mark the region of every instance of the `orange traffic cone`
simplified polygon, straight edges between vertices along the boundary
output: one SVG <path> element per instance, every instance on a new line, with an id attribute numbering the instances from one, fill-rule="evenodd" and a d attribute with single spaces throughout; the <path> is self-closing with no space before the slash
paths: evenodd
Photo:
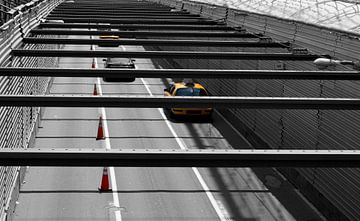
<path id="1" fill-rule="evenodd" d="M 103 170 L 102 178 L 100 187 L 98 188 L 100 192 L 108 192 L 112 191 L 109 187 L 109 180 L 107 167 L 104 167 Z"/>
<path id="2" fill-rule="evenodd" d="M 100 116 L 99 121 L 98 130 L 96 140 L 104 140 L 105 138 L 103 129 L 102 124 L 102 116 Z"/>
<path id="3" fill-rule="evenodd" d="M 96 82 L 94 85 L 93 95 L 95 96 L 98 95 Z"/>
<path id="4" fill-rule="evenodd" d="M 96 58 L 93 58 L 91 68 L 96 68 L 95 59 Z"/>

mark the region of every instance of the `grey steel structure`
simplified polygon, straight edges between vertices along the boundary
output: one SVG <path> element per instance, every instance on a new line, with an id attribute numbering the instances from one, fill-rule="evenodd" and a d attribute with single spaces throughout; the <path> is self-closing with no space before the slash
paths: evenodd
<path id="1" fill-rule="evenodd" d="M 2 165 L 45 166 L 110 166 L 133 167 L 233 167 L 331 167 L 360 167 L 360 151 L 320 150 L 316 151 L 308 150 L 212 150 L 191 150 L 167 149 L 163 150 L 149 149 L 113 149 L 109 150 L 93 149 L 78 149 L 74 148 L 64 149 L 39 149 L 33 148 L 29 149 L 0 149 L 0 160 Z"/>
<path id="2" fill-rule="evenodd" d="M 16 1 L 6 0 L 0 2 L 0 39 L 0 65 L 3 67 L 15 66 L 20 67 L 55 67 L 57 59 L 53 58 L 43 58 L 39 59 L 29 58 L 11 58 L 10 54 L 13 47 L 19 45 L 23 37 L 28 34 L 29 30 L 37 26 L 40 19 L 47 15 L 52 9 L 62 2 L 62 0 L 38 1 Z M 36 107 L 2 107 L 0 109 L 0 149 L 12 147 L 27 148 L 34 141 L 34 129 L 37 125 L 40 108 Z M 14 209 L 17 196 L 19 192 L 18 186 L 24 175 L 25 167 L 13 166 L 0 166 L 0 220 L 11 219 L 11 211 Z M 8 76 L 0 76 L 0 94 L 43 94 L 47 91 L 50 80 L 50 77 Z M 27 49 L 55 49 L 54 45 L 39 45 L 26 46 Z"/>
<path id="3" fill-rule="evenodd" d="M 0 104 L 6 106 L 30 106 L 53 107 L 123 107 L 154 108 L 160 107 L 169 108 L 212 108 L 227 109 L 231 108 L 252 109 L 307 109 L 330 110 L 360 110 L 360 99 L 354 98 L 316 98 L 286 97 L 228 97 L 206 96 L 196 97 L 178 96 L 174 97 L 154 96 L 93 96 L 55 95 L 0 95 Z"/>
<path id="4" fill-rule="evenodd" d="M 167 77 L 172 78 L 199 78 L 214 79 L 218 78 L 235 79 L 287 79 L 310 80 L 360 80 L 360 72 L 356 71 L 301 71 L 287 70 L 283 71 L 275 70 L 229 70 L 207 69 L 115 69 L 117 68 L 109 69 L 91 69 L 69 68 L 37 68 L 25 67 L 21 68 L 17 67 L 5 67 L 0 69 L 0 76 L 38 76 L 61 77 L 131 77 L 154 78 L 163 78 Z"/>
<path id="5" fill-rule="evenodd" d="M 270 42 L 252 41 L 253 42 L 246 41 L 225 41 L 207 40 L 209 41 L 201 40 L 171 40 L 147 39 L 121 39 L 117 40 L 107 39 L 74 39 L 66 38 L 62 39 L 56 38 L 36 38 L 24 38 L 23 41 L 24 43 L 61 44 L 85 44 L 83 45 L 99 44 L 110 43 L 108 44 L 131 45 L 148 45 L 157 46 L 161 45 L 182 46 L 213 47 L 270 47 L 268 48 L 276 47 L 289 48 L 291 43 L 287 42 Z"/>
<path id="6" fill-rule="evenodd" d="M 360 122 L 359 111 L 339 111 L 317 110 L 311 111 L 295 110 L 291 111 L 273 110 L 257 110 L 234 109 L 220 111 L 233 122 L 235 127 L 245 135 L 255 148 L 270 147 L 285 148 L 301 146 L 314 149 L 358 149 L 357 145 L 360 141 L 358 134 Z M 200 14 L 205 18 L 222 20 L 230 26 L 240 26 L 250 32 L 259 32 L 278 41 L 286 41 L 290 40 L 292 44 L 304 47 L 315 53 L 328 54 L 341 59 L 357 61 L 359 57 L 360 45 L 359 36 L 334 30 L 321 28 L 308 24 L 281 19 L 274 17 L 223 7 L 191 2 L 180 2 L 173 0 L 159 0 L 162 4 Z M 322 169 L 310 168 L 306 169 L 292 168 L 283 169 L 277 168 L 330 220 L 360 220 L 359 169 Z M 318 81 L 278 80 L 223 80 L 197 79 L 203 84 L 214 94 L 221 95 L 272 96 L 337 97 L 359 97 L 359 82 L 322 80 Z M 310 62 L 274 61 L 246 61 L 240 62 L 214 60 L 210 62 L 195 60 L 182 60 L 172 59 L 171 63 L 178 68 L 184 67 L 188 68 L 235 69 L 247 69 L 316 70 L 315 66 Z M 169 46 L 158 46 L 162 50 L 177 50 L 179 47 Z M 338 66 L 333 70 L 350 70 L 352 67 Z M 251 51 L 260 52 L 271 50 L 258 48 Z M 184 48 L 182 50 L 192 49 L 192 47 Z"/>
<path id="7" fill-rule="evenodd" d="M 169 0 L 163 0 L 163 4 L 169 4 L 175 8 L 180 9 L 186 8 L 193 13 L 212 17 L 208 19 L 197 18 L 197 16 L 186 16 L 186 13 L 179 13 L 177 18 L 170 17 L 165 14 L 160 17 L 155 19 L 149 14 L 141 19 L 131 19 L 125 12 L 139 13 L 143 9 L 137 9 L 136 4 L 132 5 L 126 4 L 127 5 L 117 4 L 110 7 L 97 4 L 92 4 L 88 1 L 82 1 L 88 4 L 86 7 L 80 7 L 82 4 L 64 4 L 58 7 L 57 13 L 47 18 L 52 19 L 62 19 L 65 23 L 72 22 L 85 23 L 83 24 L 76 24 L 79 26 L 88 23 L 96 23 L 100 22 L 109 23 L 111 28 L 115 27 L 119 23 L 125 24 L 129 28 L 139 27 L 140 24 L 150 24 L 154 26 L 160 27 L 160 24 L 175 24 L 184 27 L 192 24 L 197 25 L 217 25 L 226 23 L 230 25 L 236 24 L 236 26 L 242 25 L 251 27 L 246 31 L 243 29 L 234 29 L 228 33 L 216 32 L 187 32 L 183 31 L 179 32 L 140 31 L 99 31 L 77 30 L 60 30 L 32 29 L 39 22 L 34 22 L 30 25 L 20 27 L 21 32 L 21 39 L 29 33 L 38 37 L 45 37 L 48 35 L 64 35 L 68 34 L 87 35 L 112 34 L 121 35 L 127 37 L 133 36 L 140 37 L 150 36 L 160 38 L 169 37 L 178 38 L 179 33 L 184 37 L 189 37 L 193 38 L 204 37 L 239 38 L 260 38 L 264 34 L 253 34 L 256 33 L 265 33 L 265 35 L 275 35 L 281 41 L 287 41 L 292 40 L 291 44 L 284 47 L 280 47 L 270 48 L 271 42 L 246 43 L 242 45 L 248 47 L 263 46 L 263 49 L 259 49 L 249 52 L 244 49 L 240 52 L 225 52 L 221 51 L 213 52 L 194 52 L 196 49 L 190 47 L 201 43 L 193 41 L 192 42 L 179 41 L 174 41 L 166 45 L 159 44 L 155 45 L 155 41 L 152 42 L 148 41 L 148 45 L 154 46 L 155 50 L 162 50 L 161 52 L 155 51 L 139 52 L 114 52 L 98 51 L 94 52 L 86 51 L 77 51 L 47 50 L 47 45 L 36 46 L 31 44 L 31 40 L 27 46 L 26 44 L 24 49 L 16 49 L 12 50 L 12 56 L 11 65 L 13 66 L 29 64 L 32 67 L 35 63 L 40 66 L 36 57 L 58 57 L 62 56 L 81 57 L 103 56 L 134 57 L 146 57 L 157 58 L 159 63 L 164 62 L 170 63 L 181 68 L 183 64 L 189 67 L 202 68 L 204 64 L 208 64 L 206 59 L 213 59 L 217 61 L 211 63 L 211 67 L 222 68 L 236 66 L 232 69 L 271 69 L 275 67 L 279 69 L 293 68 L 303 70 L 309 68 L 312 63 L 308 62 L 318 58 L 325 52 L 314 47 L 305 40 L 298 36 L 300 32 L 297 25 L 293 36 L 287 36 L 276 29 L 268 29 L 262 30 L 257 23 L 251 20 L 254 16 L 250 17 L 251 22 L 247 23 L 250 18 L 242 18 L 243 14 L 239 13 L 236 16 L 227 10 L 210 9 L 207 5 L 202 5 L 201 10 L 197 11 L 193 8 L 193 4 Z M 254 92 L 255 96 L 264 95 L 272 97 L 276 94 L 276 90 L 280 90 L 279 97 L 283 96 L 285 98 L 256 98 L 212 97 L 214 101 L 212 105 L 225 106 L 233 107 L 236 102 L 249 102 L 251 108 L 257 108 L 261 109 L 266 108 L 287 109 L 292 108 L 299 109 L 316 108 L 316 126 L 317 132 L 316 143 L 306 143 L 306 147 L 313 148 L 326 147 L 321 139 L 322 132 L 321 130 L 324 124 L 324 112 L 320 109 L 358 109 L 358 99 L 343 99 L 349 96 L 342 96 L 338 99 L 323 98 L 313 99 L 299 99 L 301 98 L 288 99 L 286 95 L 290 90 L 290 96 L 299 93 L 291 93 L 298 87 L 297 83 L 290 82 L 290 87 L 286 85 L 287 82 L 280 81 L 272 82 L 248 82 L 244 83 L 237 80 L 235 81 L 227 79 L 213 81 L 201 79 L 204 84 L 209 85 L 212 94 L 228 95 L 236 91 L 236 93 L 249 92 Z M 262 112 L 262 110 L 257 110 L 254 118 L 254 112 L 247 112 L 247 110 L 234 108 L 223 112 L 227 117 L 235 119 L 236 126 L 242 130 L 246 131 L 249 139 L 256 146 L 258 141 L 271 147 L 284 148 L 287 144 L 291 144 L 295 147 L 296 135 L 287 137 L 287 133 L 291 133 L 287 127 L 287 123 L 298 130 L 302 125 L 297 124 L 291 125 L 292 122 L 287 121 L 288 119 L 287 111 L 277 110 L 273 112 Z M 83 101 L 85 103 L 76 105 L 89 106 L 94 105 L 104 106 L 112 104 L 117 101 L 117 105 L 122 105 L 127 107 L 132 106 L 136 106 L 136 101 L 141 106 L 151 105 L 153 107 L 169 107 L 174 106 L 177 101 L 180 101 L 177 105 L 181 106 L 186 104 L 192 100 L 197 103 L 199 102 L 199 106 L 210 104 L 209 101 L 212 98 L 190 99 L 176 98 L 167 99 L 154 97 L 150 99 L 146 97 L 139 97 L 130 101 L 129 97 L 119 98 L 121 97 L 101 97 L 97 98 L 89 97 L 62 97 L 63 104 L 59 104 L 60 97 L 52 96 L 35 95 L 27 96 L 29 95 L 14 96 L 10 94 L 16 94 L 15 91 L 7 91 L 9 95 L 4 95 L 0 97 L 3 105 L 19 106 L 54 106 L 58 105 L 65 106 L 76 106 L 75 102 Z M 296 173 L 296 177 L 294 183 L 298 180 L 298 174 L 302 175 L 301 179 L 308 180 L 316 176 L 318 183 L 323 179 L 331 183 L 333 187 L 341 188 L 344 184 L 336 186 L 336 183 L 332 183 L 330 177 L 335 174 L 339 178 L 341 174 L 350 180 L 356 176 L 349 176 L 355 174 L 356 169 L 346 171 L 340 170 L 330 170 L 323 171 L 319 169 L 320 173 L 314 173 L 313 169 L 290 169 L 281 171 L 289 177 Z M 356 151 L 351 154 L 348 151 L 345 159 L 342 154 L 333 156 L 332 160 L 326 161 L 324 165 L 332 165 L 337 166 L 335 163 L 342 163 L 338 166 L 356 166 L 358 159 L 357 158 Z M 359 216 L 356 210 L 350 211 L 344 211 L 340 200 L 344 200 L 348 204 L 351 194 L 339 192 L 334 199 L 333 205 L 339 210 L 340 217 L 355 217 Z M 94 14 L 91 15 L 90 10 L 100 10 L 106 13 L 114 8 L 121 7 L 121 11 L 116 15 L 111 15 L 101 18 Z M 309 48 L 317 53 L 302 53 L 298 54 L 289 52 L 284 50 L 292 49 L 299 42 L 301 46 Z M 27 73 L 15 75 L 19 76 L 20 82 L 13 83 L 14 88 L 21 88 L 20 94 L 34 93 L 29 90 L 24 90 L 24 77 Z M 50 159 L 52 151 L 48 152 L 41 150 L 30 151 L 30 161 L 35 159 L 43 154 L 47 155 Z M 285 72 L 281 72 L 266 78 L 270 78 L 287 79 L 292 78 Z M 333 94 L 326 94 L 324 89 L 327 85 L 323 82 L 320 82 L 320 97 L 332 97 Z M 353 72 L 346 76 L 339 76 L 339 72 L 334 72 L 337 77 L 328 79 L 347 79 L 346 77 L 356 78 L 358 73 Z M 300 113 L 305 116 L 304 120 L 297 119 L 293 122 L 306 121 L 308 116 L 308 112 L 294 112 L 294 115 L 290 112 L 290 118 Z M 253 78 L 249 75 L 245 78 L 252 79 L 265 79 L 261 77 L 267 75 L 266 71 L 262 71 L 258 76 Z M 164 12 L 170 9 L 167 7 L 155 7 L 150 9 L 159 12 Z M 181 42 L 183 48 L 188 43 L 189 50 L 182 52 L 176 50 Z M 320 191 L 326 192 L 328 187 L 325 185 L 318 187 L 313 179 L 313 185 Z M 316 78 L 315 74 L 310 77 L 301 78 L 301 76 L 294 72 L 291 74 L 297 74 L 298 79 L 326 79 L 324 78 Z M 134 159 L 148 156 L 145 150 L 145 153 L 137 153 L 133 155 Z M 45 78 L 45 82 L 41 90 L 35 94 L 42 94 L 45 90 L 49 79 Z M 326 51 L 325 54 L 338 55 L 337 48 L 332 49 L 334 50 Z M 77 18 L 72 13 L 63 13 L 73 11 L 81 11 L 82 15 Z M 356 189 L 356 182 L 349 182 L 344 186 Z M 273 158 L 270 164 L 262 164 L 266 166 L 276 165 L 285 166 L 290 164 L 276 164 Z M 312 158 L 312 160 L 322 160 L 332 154 L 325 154 L 318 158 Z M 14 108 L 23 114 L 30 108 Z M 8 156 L 5 160 L 9 157 L 14 157 L 14 153 L 3 151 L 4 155 Z M 26 151 L 20 150 L 18 156 L 29 156 Z M 246 61 L 234 62 L 222 61 L 229 59 L 247 60 Z M 206 157 L 214 162 L 215 158 L 208 157 L 204 152 L 197 155 Z M 101 155 L 104 159 L 109 156 L 113 159 L 119 159 L 110 154 Z M 34 118 L 30 117 L 30 123 L 23 123 L 23 125 L 33 125 Z M 258 160 L 256 154 L 250 154 L 245 157 L 254 157 L 253 160 Z M 280 133 L 270 137 L 262 132 L 271 133 Z M 260 129 L 252 131 L 249 128 L 254 125 Z M 127 161 L 122 163 L 117 162 L 122 165 L 129 165 L 132 161 Z M 289 154 L 284 156 L 291 157 L 298 157 L 302 154 L 294 155 Z M 317 97 L 306 94 L 312 90 L 308 89 L 304 94 L 308 97 Z M 56 153 L 57 157 L 61 155 L 63 157 L 68 156 L 68 153 L 60 154 Z M 7 50 L 1 58 L 4 58 L 10 54 Z M 317 166 L 312 162 L 307 162 L 307 166 Z M 18 128 L 5 131 L 13 132 L 19 130 Z M 346 116 L 357 115 L 353 113 L 345 113 Z M 345 147 L 353 148 L 356 145 L 351 146 L 346 143 Z M 304 190 L 306 195 L 310 195 L 305 186 Z M 355 58 L 349 53 L 342 57 L 350 56 L 350 58 Z M 209 162 L 204 163 L 201 159 L 195 158 L 201 161 L 207 167 Z M 235 160 L 233 166 L 238 165 L 239 161 Z M 185 166 L 185 162 L 177 161 L 181 165 Z M 335 40 L 336 44 L 341 41 L 337 37 Z M 57 28 L 66 26 L 62 24 L 58 24 Z M 90 44 L 96 41 L 86 42 L 82 41 L 83 44 L 88 43 Z M 61 42 L 63 43 L 71 43 L 69 40 Z M 25 130 L 31 133 L 32 128 Z M 217 21 L 212 19 L 221 19 L 222 22 Z M 93 154 L 89 154 L 84 156 L 96 156 Z M 217 42 L 218 46 L 225 43 Z M 254 120 L 249 123 L 247 118 Z M 280 125 L 280 131 L 275 127 Z M 17 45 L 19 41 L 11 43 Z M 232 72 L 223 72 L 223 74 L 228 74 Z M 71 70 L 74 72 L 81 73 L 76 70 Z M 6 145 L 11 144 L 6 140 Z M 324 213 L 326 213 L 325 209 L 321 208 Z M 202 58 L 200 59 L 188 59 L 190 58 Z M 298 166 L 304 160 L 300 160 Z M 342 164 L 346 161 L 350 164 Z M 220 161 L 217 165 L 223 165 Z M 97 74 L 108 74 L 103 72 Z M 31 117 L 34 113 L 30 111 Z M 265 120 L 260 118 L 266 116 Z M 300 135 L 308 133 L 297 133 Z M 88 14 L 92 18 L 87 18 Z M 77 152 L 81 155 L 81 150 Z M 193 165 L 188 162 L 188 166 Z M 340 199 L 343 195 L 345 199 Z M 40 44 L 45 42 L 38 41 Z M 313 83 L 311 86 L 318 85 Z M 257 115 L 261 116 L 258 120 Z M 270 124 L 273 128 L 269 129 Z M 329 176 L 325 175 L 328 171 Z M 140 40 L 135 42 L 139 44 Z M 34 85 L 29 87 L 33 89 Z M 310 128 L 304 126 L 307 130 Z M 280 139 L 275 141 L 271 139 Z M 241 21 L 238 20 L 240 15 Z M 226 29 L 217 29 L 220 30 L 228 30 Z M 44 59 L 45 63 L 48 58 Z M 96 162 L 100 161 L 99 157 Z M 47 27 L 44 23 L 43 27 Z M 41 47 L 40 51 L 37 47 Z M 233 103 L 228 101 L 236 101 Z M 315 152 L 311 152 L 308 156 Z M 236 153 L 232 156 L 236 157 Z M 268 25 L 268 20 L 265 24 Z M 162 25 L 161 29 L 165 28 Z M 39 75 L 42 76 L 49 76 L 47 75 Z M 236 78 L 233 75 L 232 79 Z M 239 104 L 244 106 L 244 103 Z M 271 157 L 276 157 L 276 154 Z M 354 207 L 357 205 L 354 202 Z M 352 52 L 356 55 L 358 53 Z M 302 69 L 301 67 L 308 67 Z M 308 84 L 303 87 L 306 88 Z M 217 157 L 221 155 L 214 155 Z M 274 30 L 275 34 L 271 31 Z M 235 44 L 233 41 L 231 44 Z M 6 139 L 8 136 L 6 133 Z M 43 163 L 46 164 L 45 160 Z M 160 72 L 155 73 L 160 74 Z M 306 72 L 312 74 L 311 72 Z"/>
<path id="8" fill-rule="evenodd" d="M 118 57 L 149 58 L 172 58 L 187 59 L 191 58 L 200 59 L 222 59 L 245 60 L 250 60 L 254 59 L 261 60 L 296 60 L 303 61 L 301 60 L 312 61 L 321 57 L 320 55 L 310 54 L 277 53 L 265 53 L 243 52 L 206 52 L 172 51 L 146 51 L 142 52 L 132 51 L 104 51 L 96 50 L 98 51 L 62 50 L 37 50 L 19 49 L 15 49 L 11 51 L 14 56 L 43 57 L 103 57 Z"/>

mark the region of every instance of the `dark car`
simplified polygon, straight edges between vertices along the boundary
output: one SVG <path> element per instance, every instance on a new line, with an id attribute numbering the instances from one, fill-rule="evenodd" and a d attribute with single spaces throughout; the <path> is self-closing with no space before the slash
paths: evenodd
<path id="1" fill-rule="evenodd" d="M 128 58 L 106 58 L 108 59 L 103 59 L 105 68 L 126 68 L 133 69 L 135 68 L 134 59 Z M 131 82 L 135 81 L 135 77 L 133 78 L 111 78 L 105 77 L 102 79 L 106 82 Z"/>

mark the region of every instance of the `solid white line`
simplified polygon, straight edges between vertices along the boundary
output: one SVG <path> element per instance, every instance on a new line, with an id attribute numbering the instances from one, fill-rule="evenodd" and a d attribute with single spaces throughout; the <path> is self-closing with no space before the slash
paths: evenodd
<path id="1" fill-rule="evenodd" d="M 196 167 L 192 167 L 192 169 L 196 176 L 199 182 L 206 194 L 209 200 L 216 212 L 218 216 L 221 221 L 228 221 L 229 219 L 224 215 L 222 210 L 219 206 L 212 193 L 211 193 L 209 188 L 202 177 L 200 173 Z M 184 142 L 177 134 L 167 118 L 162 108 L 158 108 L 158 112 L 159 111 L 167 126 L 171 132 L 176 141 L 182 150 L 184 150 L 188 149 L 185 143 Z M 146 81 L 142 78 L 141 79 L 141 80 L 144 85 L 150 96 L 154 96 L 149 87 Z"/>
<path id="2" fill-rule="evenodd" d="M 114 167 L 109 167 L 109 173 L 111 182 L 112 192 L 114 202 L 114 206 L 116 209 L 114 210 L 115 216 L 116 221 L 121 221 L 122 219 L 120 208 L 119 197 L 117 191 L 117 185 L 115 172 Z M 101 107 L 100 109 L 103 120 L 103 126 L 105 138 L 105 148 L 109 150 L 111 149 L 111 146 L 109 136 L 109 132 L 108 128 L 106 112 L 104 107 Z M 102 92 L 101 79 L 97 78 L 98 93 L 99 95 L 97 96 L 102 96 Z M 98 65 L 96 57 L 95 60 L 94 58 L 95 68 L 98 68 Z M 91 50 L 95 50 L 95 48 L 92 44 Z"/>
<path id="3" fill-rule="evenodd" d="M 219 206 L 212 193 L 211 193 L 209 188 L 202 177 L 200 173 L 196 167 L 192 167 L 192 169 L 198 180 L 203 189 L 206 193 L 207 196 L 209 200 L 216 212 L 218 216 L 221 221 L 227 221 L 230 220 L 226 218 Z M 177 134 L 172 126 L 170 122 L 167 118 L 162 108 L 158 108 L 158 110 L 160 114 L 167 126 L 171 132 L 177 143 L 182 150 L 184 150 L 188 149 L 184 141 Z M 150 89 L 150 88 L 146 81 L 142 78 L 140 78 L 150 96 L 154 96 Z M 123 46 L 121 46 L 122 50 L 126 52 L 126 48 Z"/>

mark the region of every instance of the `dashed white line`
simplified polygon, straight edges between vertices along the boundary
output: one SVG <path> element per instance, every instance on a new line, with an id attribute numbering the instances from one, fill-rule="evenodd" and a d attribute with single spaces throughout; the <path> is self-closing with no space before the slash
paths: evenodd
<path id="1" fill-rule="evenodd" d="M 114 210 L 115 216 L 115 220 L 118 221 L 122 221 L 122 216 L 121 216 L 119 199 L 117 187 L 116 177 L 114 167 L 109 167 L 109 172 L 112 190 L 112 193 L 114 202 L 113 206 L 118 209 Z M 107 123 L 107 119 L 106 112 L 104 107 L 101 107 L 100 110 L 103 120 L 103 126 L 105 138 L 105 148 L 109 150 L 111 149 L 111 146 L 109 136 L 109 132 Z M 97 78 L 98 92 L 100 97 L 102 94 L 101 79 Z M 94 59 L 95 67 L 95 68 L 99 68 L 98 67 L 97 59 Z M 92 44 L 91 49 L 95 51 L 95 48 Z"/>

